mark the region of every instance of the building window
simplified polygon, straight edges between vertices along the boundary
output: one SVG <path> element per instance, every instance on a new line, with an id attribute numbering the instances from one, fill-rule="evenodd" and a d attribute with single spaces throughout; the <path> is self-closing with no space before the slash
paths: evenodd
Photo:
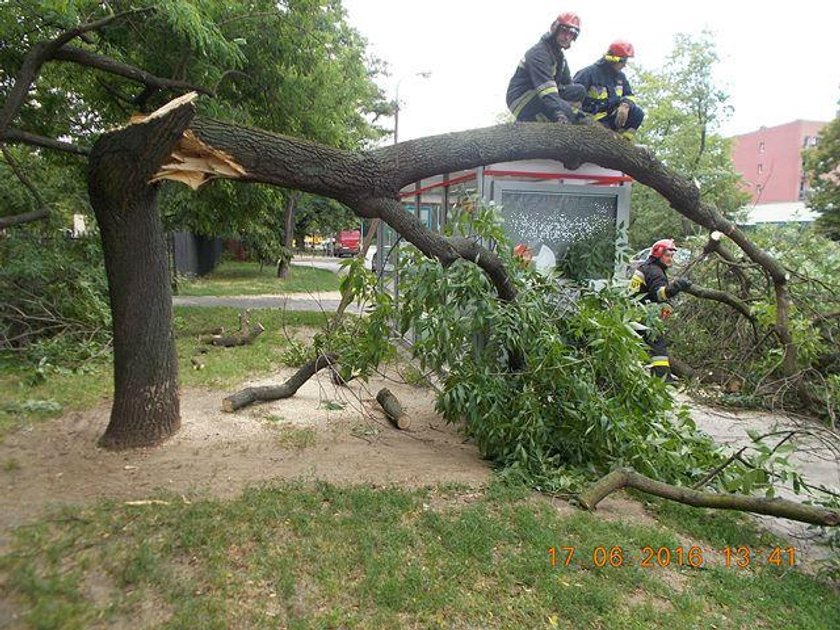
<path id="1" fill-rule="evenodd" d="M 805 136 L 803 140 L 803 147 L 807 148 L 812 147 L 817 145 L 818 139 L 816 136 Z"/>
<path id="2" fill-rule="evenodd" d="M 764 153 L 765 151 L 765 142 L 763 141 L 762 140 L 759 144 L 759 153 Z"/>
<path id="3" fill-rule="evenodd" d="M 759 175 L 763 174 L 763 164 L 759 163 L 757 166 L 757 172 Z"/>
<path id="4" fill-rule="evenodd" d="M 763 188 L 761 184 L 756 184 L 756 192 L 757 194 L 761 194 Z"/>

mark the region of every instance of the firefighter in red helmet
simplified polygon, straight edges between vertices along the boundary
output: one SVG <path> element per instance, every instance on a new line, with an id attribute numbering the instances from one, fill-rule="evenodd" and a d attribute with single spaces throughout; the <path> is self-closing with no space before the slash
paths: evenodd
<path id="1" fill-rule="evenodd" d="M 632 88 L 623 71 L 629 58 L 634 57 L 635 52 L 632 44 L 621 39 L 610 44 L 606 53 L 595 63 L 579 71 L 574 78 L 574 82 L 583 86 L 587 92 L 582 107 L 584 111 L 609 128 L 615 130 L 625 137 L 631 138 L 644 120 L 644 111 L 634 102 Z"/>
<path id="2" fill-rule="evenodd" d="M 539 42 L 527 51 L 510 80 L 506 97 L 508 107 L 518 121 L 552 121 L 561 122 L 574 121 L 581 117 L 580 108 L 586 92 L 582 86 L 572 83 L 570 70 L 564 53 L 577 38 L 580 32 L 580 19 L 575 13 L 565 12 L 557 16 L 547 33 L 542 36 Z"/>
<path id="3" fill-rule="evenodd" d="M 630 292 L 644 303 L 651 302 L 661 304 L 660 317 L 667 320 L 672 310 L 669 300 L 684 290 L 691 287 L 691 281 L 682 277 L 669 284 L 667 270 L 673 263 L 673 255 L 678 250 L 673 240 L 663 239 L 653 243 L 647 260 L 635 270 L 630 280 Z M 670 382 L 674 380 L 671 374 L 666 340 L 663 336 L 646 333 L 643 337 L 650 348 L 652 373 Z"/>

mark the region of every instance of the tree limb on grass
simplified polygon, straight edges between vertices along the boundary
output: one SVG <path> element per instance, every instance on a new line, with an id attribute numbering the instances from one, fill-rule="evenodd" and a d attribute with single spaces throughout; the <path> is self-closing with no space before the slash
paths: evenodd
<path id="1" fill-rule="evenodd" d="M 840 525 L 840 513 L 815 506 L 802 504 L 779 498 L 772 499 L 706 492 L 676 486 L 653 480 L 630 469 L 622 468 L 613 471 L 603 477 L 580 495 L 579 502 L 584 509 L 594 510 L 599 502 L 614 491 L 625 488 L 634 488 L 643 492 L 695 507 L 740 511 L 779 517 L 806 523 L 831 527 Z"/>

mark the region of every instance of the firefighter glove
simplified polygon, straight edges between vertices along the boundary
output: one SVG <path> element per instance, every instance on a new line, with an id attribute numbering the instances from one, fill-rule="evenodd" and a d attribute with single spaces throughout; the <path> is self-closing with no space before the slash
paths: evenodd
<path id="1" fill-rule="evenodd" d="M 672 290 L 669 292 L 674 295 L 691 287 L 692 285 L 691 281 L 685 278 L 678 278 L 672 285 Z"/>
<path id="2" fill-rule="evenodd" d="M 622 129 L 625 125 L 627 121 L 630 109 L 630 105 L 626 102 L 622 102 L 616 109 L 615 123 L 617 129 Z"/>

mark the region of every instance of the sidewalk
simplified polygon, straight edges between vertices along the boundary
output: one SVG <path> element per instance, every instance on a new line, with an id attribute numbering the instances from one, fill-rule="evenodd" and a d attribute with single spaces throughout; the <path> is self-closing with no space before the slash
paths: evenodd
<path id="1" fill-rule="evenodd" d="M 276 308 L 293 311 L 335 312 L 341 302 L 341 294 L 337 291 L 330 292 L 255 295 L 241 296 L 173 296 L 173 306 L 210 307 L 230 307 L 242 309 Z M 357 314 L 363 312 L 356 304 L 351 304 L 346 311 Z"/>
<path id="2" fill-rule="evenodd" d="M 798 420 L 787 415 L 760 411 L 734 411 L 714 409 L 692 401 L 682 393 L 677 399 L 690 407 L 691 415 L 698 428 L 708 434 L 718 443 L 726 446 L 733 451 L 752 443 L 746 431 L 751 429 L 763 434 L 776 430 L 780 431 L 800 429 L 811 433 L 792 439 L 795 449 L 788 458 L 807 483 L 816 486 L 822 485 L 834 491 L 840 490 L 840 459 L 838 455 L 840 440 L 828 429 L 808 420 Z M 809 560 L 825 558 L 831 554 L 830 549 L 815 538 L 815 530 L 806 524 L 779 518 L 755 515 L 756 519 L 768 530 L 796 541 L 797 552 L 807 556 Z M 809 499 L 807 494 L 796 495 L 790 487 L 780 487 L 777 496 L 799 502 Z M 767 444 L 772 447 L 783 438 L 783 434 L 767 439 Z"/>

